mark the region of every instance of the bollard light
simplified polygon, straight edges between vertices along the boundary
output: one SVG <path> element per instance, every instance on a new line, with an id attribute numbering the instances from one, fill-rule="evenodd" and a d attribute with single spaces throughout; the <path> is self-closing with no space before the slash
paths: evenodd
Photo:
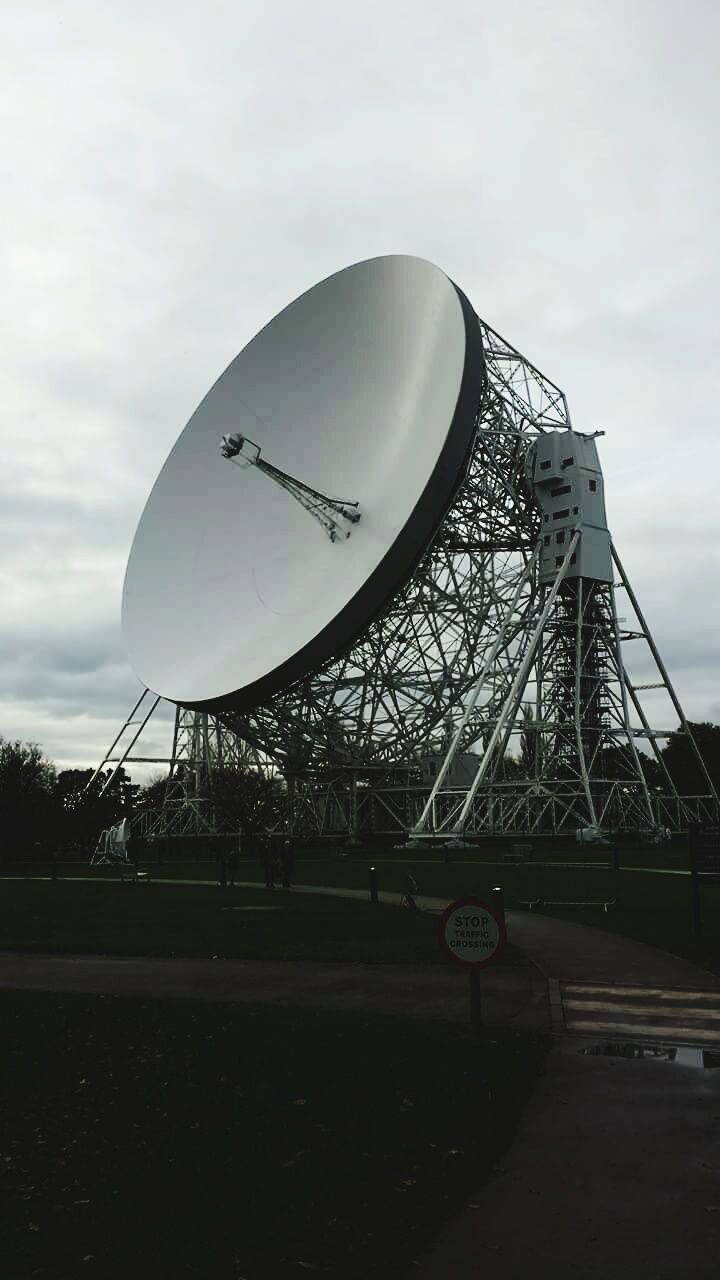
<path id="1" fill-rule="evenodd" d="M 504 893 L 503 888 L 499 886 L 495 886 L 491 891 L 493 903 L 497 909 L 504 922 L 505 919 L 505 914 Z"/>
<path id="2" fill-rule="evenodd" d="M 376 867 L 373 865 L 369 867 L 370 875 L 370 898 L 372 903 L 376 904 L 379 902 L 378 889 L 378 880 Z"/>

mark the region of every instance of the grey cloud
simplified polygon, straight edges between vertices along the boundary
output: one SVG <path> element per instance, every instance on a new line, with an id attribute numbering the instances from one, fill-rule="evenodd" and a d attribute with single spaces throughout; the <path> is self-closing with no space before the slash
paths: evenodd
<path id="1" fill-rule="evenodd" d="M 0 717 L 10 733 L 41 738 L 62 759 L 102 753 L 137 685 L 122 656 L 118 620 L 124 564 L 136 522 L 155 475 L 185 420 L 235 352 L 289 299 L 346 262 L 384 252 L 411 252 L 436 260 L 467 292 L 478 312 L 566 390 L 576 426 L 608 430 L 601 445 L 611 526 L 638 595 L 695 719 L 716 710 L 717 550 L 720 519 L 715 501 L 718 295 L 717 211 L 720 183 L 710 159 L 717 151 L 720 96 L 715 65 L 720 9 L 701 0 L 590 4 L 512 0 L 493 7 L 457 0 L 343 7 L 326 0 L 313 4 L 173 0 L 102 7 L 87 0 L 36 0 L 0 13 L 4 172 L 0 378 L 4 416 L 0 476 L 0 584 L 4 621 Z M 18 665 L 10 650 L 23 641 L 25 657 Z"/>

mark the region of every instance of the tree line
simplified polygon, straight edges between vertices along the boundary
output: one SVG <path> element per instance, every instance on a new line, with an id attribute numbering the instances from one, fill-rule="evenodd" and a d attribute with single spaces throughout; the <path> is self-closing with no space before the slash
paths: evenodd
<path id="1" fill-rule="evenodd" d="M 100 775 L 88 790 L 94 771 L 90 769 L 71 769 L 59 771 L 37 743 L 6 740 L 0 736 L 0 847 L 4 861 L 20 857 L 46 857 L 49 853 L 66 849 L 93 848 L 102 829 L 112 825 L 131 812 L 140 788 L 132 783 L 125 770 L 120 770 L 105 795 L 100 794 L 109 774 Z"/>
<path id="2" fill-rule="evenodd" d="M 111 775 L 110 769 L 93 778 L 93 769 L 68 769 L 59 771 L 37 743 L 6 740 L 0 736 L 0 858 L 6 861 L 31 858 L 46 859 L 53 855 L 91 854 L 101 833 L 125 817 L 131 819 L 144 811 L 157 812 L 163 804 L 168 776 L 156 777 L 143 786 L 134 783 L 122 767 L 105 789 Z M 217 829 L 226 832 L 244 831 L 247 835 L 272 828 L 278 822 L 283 800 L 280 781 L 248 770 L 225 767 L 215 771 L 212 800 Z"/>

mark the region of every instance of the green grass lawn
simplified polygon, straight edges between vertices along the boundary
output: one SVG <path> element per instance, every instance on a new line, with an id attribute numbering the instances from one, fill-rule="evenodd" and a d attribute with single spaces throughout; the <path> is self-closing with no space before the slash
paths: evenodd
<path id="1" fill-rule="evenodd" d="M 103 881 L 5 881 L 0 884 L 0 949 L 52 952 L 93 952 L 110 954 L 208 956 L 260 960 L 290 960 L 392 962 L 442 961 L 437 919 L 423 914 L 352 900 L 267 890 Z"/>
<path id="2" fill-rule="evenodd" d="M 464 1029 L 410 1019 L 206 1003 L 4 992 L 0 996 L 3 1031 L 0 1101 L 3 1184 L 2 1274 L 12 1280 L 39 1277 L 175 1280 L 272 1280 L 309 1273 L 353 1280 L 372 1276 L 396 1280 L 406 1275 L 452 1213 L 471 1197 L 506 1145 L 545 1056 L 542 1038 L 500 1032 L 480 1041 Z"/>
<path id="3" fill-rule="evenodd" d="M 615 871 L 610 867 L 525 864 L 494 864 L 465 860 L 444 863 L 418 859 L 413 861 L 378 857 L 372 860 L 377 869 L 381 892 L 404 892 L 411 874 L 417 883 L 420 896 L 455 898 L 476 894 L 481 897 L 498 884 L 503 888 L 508 907 L 518 907 L 533 901 L 533 910 L 623 934 L 690 959 L 716 972 L 720 972 L 720 883 L 702 885 L 702 938 L 694 938 L 691 904 L 691 882 L 689 877 L 628 870 Z M 346 857 L 299 858 L 296 874 L 299 883 L 368 890 L 370 860 L 366 854 Z M 255 873 L 254 863 L 243 863 L 238 871 L 242 879 L 250 879 Z M 165 868 L 169 875 L 182 873 L 177 866 Z M 603 902 L 612 902 L 605 914 Z M 591 903 L 586 907 L 566 904 Z"/>
<path id="4" fill-rule="evenodd" d="M 617 932 L 685 957 L 713 971 L 720 972 L 720 883 L 705 883 L 701 890 L 702 938 L 694 938 L 690 877 L 598 867 L 541 866 L 534 863 L 496 866 L 466 862 L 407 864 L 377 859 L 380 891 L 403 891 L 409 872 L 415 877 L 421 895 L 455 898 L 475 894 L 481 897 L 496 885 L 502 886 L 508 907 L 540 902 L 532 908 L 554 916 Z M 368 863 L 343 858 L 299 863 L 297 877 L 305 883 L 326 883 L 360 888 L 368 885 Z M 582 902 L 594 904 L 586 907 L 563 905 Z M 612 902 L 605 914 L 601 903 Z"/>
<path id="5" fill-rule="evenodd" d="M 534 902 L 537 911 L 620 933 L 683 956 L 720 973 L 720 883 L 702 886 L 703 938 L 693 936 L 690 877 L 585 865 L 511 864 L 462 856 L 447 863 L 428 854 L 410 859 L 393 850 L 370 855 L 367 851 L 308 853 L 299 855 L 295 875 L 297 883 L 369 890 L 369 866 L 377 865 L 381 893 L 404 891 L 412 874 L 422 896 L 452 898 L 485 893 L 498 884 L 503 887 L 508 907 Z M 157 943 L 165 953 L 185 946 L 184 954 L 249 955 L 243 948 L 250 941 L 258 957 L 279 955 L 261 940 L 272 936 L 262 919 L 249 923 L 244 914 L 242 932 L 234 922 L 242 913 L 229 913 L 220 925 L 215 902 L 225 903 L 224 894 L 241 891 L 207 889 L 203 907 L 186 907 L 179 898 L 172 910 L 154 906 L 162 885 L 114 885 L 107 890 L 113 893 L 148 894 L 145 904 L 139 904 L 139 918 L 145 920 L 149 911 Z M 366 917 L 363 902 L 335 907 L 317 898 L 314 959 L 437 959 L 433 924 L 425 933 L 423 921 L 404 911 L 398 927 L 382 908 Z M 57 898 L 46 897 L 38 921 L 39 938 L 25 944 L 28 917 L 18 920 L 12 902 L 25 902 L 24 915 L 39 897 L 14 899 L 8 883 L 0 883 L 0 945 L 43 949 L 42 936 L 71 938 L 73 905 L 66 926 L 59 921 L 42 924 Z M 97 949 L 111 951 L 110 936 L 121 950 L 127 948 L 122 935 L 132 936 L 132 922 L 120 908 L 120 898 L 111 896 L 95 927 Z M 210 861 L 203 863 L 169 863 L 151 868 L 154 878 L 215 878 L 218 866 Z M 312 956 L 306 949 L 309 933 L 300 919 L 288 920 L 288 945 L 300 947 L 286 954 Z M 244 860 L 237 869 L 238 879 L 260 881 L 261 869 L 255 861 Z M 84 909 L 81 933 L 89 938 L 93 928 L 90 910 Z M 198 948 L 182 940 L 187 925 L 197 929 Z M 53 943 L 56 949 L 72 949 L 71 941 Z M 75 874 L 90 875 L 88 867 L 74 867 Z M 52 893 L 63 889 L 61 881 L 46 888 Z M 598 903 L 613 902 L 606 914 Z M 354 932 L 352 938 L 346 928 L 352 919 Z M 566 904 L 584 902 L 594 904 L 586 907 Z M 283 900 L 297 903 L 291 892 Z M 17 940 L 2 943 L 2 936 Z M 276 890 L 274 901 L 284 897 Z"/>

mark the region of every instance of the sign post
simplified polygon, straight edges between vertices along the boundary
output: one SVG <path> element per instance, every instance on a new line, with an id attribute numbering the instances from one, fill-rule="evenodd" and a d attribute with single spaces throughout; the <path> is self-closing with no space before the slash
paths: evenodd
<path id="1" fill-rule="evenodd" d="M 701 877 L 706 881 L 720 881 L 720 826 L 695 823 L 689 825 L 688 833 L 689 843 L 692 889 L 694 934 L 699 938 L 701 934 L 700 882 Z"/>
<path id="2" fill-rule="evenodd" d="M 469 973 L 470 999 L 470 1020 L 472 1031 L 478 1035 L 482 1030 L 481 985 L 480 977 L 482 968 L 496 960 L 501 953 L 506 941 L 504 914 L 501 904 L 495 903 L 491 905 L 475 898 L 468 898 L 451 903 L 444 912 L 441 924 L 441 938 L 446 951 L 454 961 L 466 967 Z"/>

